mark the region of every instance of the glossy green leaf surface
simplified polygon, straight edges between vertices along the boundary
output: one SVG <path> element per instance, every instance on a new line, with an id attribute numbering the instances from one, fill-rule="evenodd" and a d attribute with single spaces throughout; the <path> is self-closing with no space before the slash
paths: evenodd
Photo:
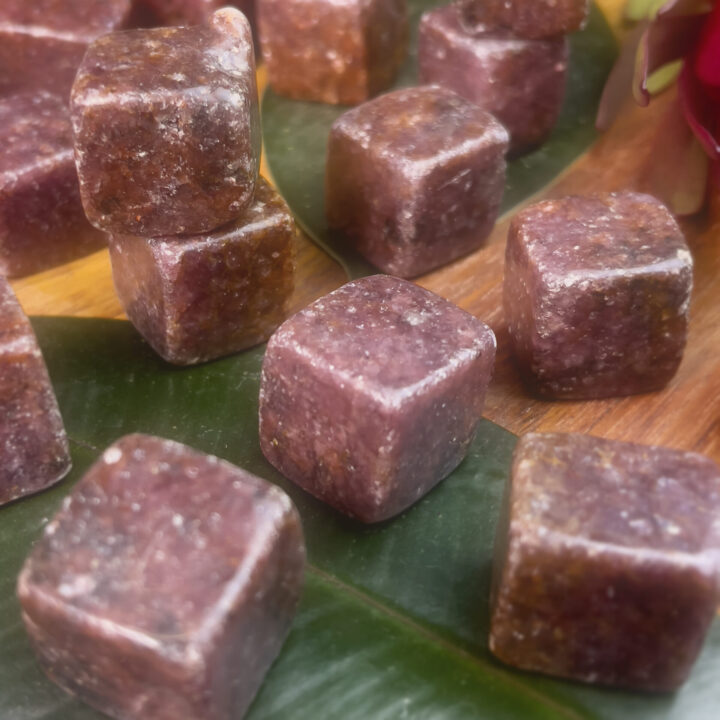
<path id="1" fill-rule="evenodd" d="M 289 100 L 267 89 L 262 100 L 263 132 L 267 159 L 274 182 L 290 206 L 297 220 L 310 237 L 342 265 L 351 278 L 374 272 L 371 266 L 351 250 L 340 236 L 330 231 L 326 226 L 324 208 L 324 175 L 327 140 L 333 121 L 348 108 Z M 587 28 L 571 36 L 571 54 L 566 99 L 557 126 L 548 141 L 536 151 L 509 163 L 503 210 L 507 211 L 540 190 L 588 148 L 598 136 L 594 126 L 599 101 L 605 82 L 617 55 L 617 43 L 602 13 L 594 6 Z M 396 86 L 417 85 L 417 27 L 422 13 L 436 6 L 446 4 L 445 0 L 410 0 L 413 34 L 410 54 Z"/>
<path id="2" fill-rule="evenodd" d="M 286 488 L 302 514 L 310 554 L 304 599 L 288 641 L 249 714 L 250 720 L 554 720 L 558 718 L 612 720 L 717 720 L 720 703 L 720 624 L 716 623 L 704 653 L 687 686 L 675 696 L 653 697 L 584 687 L 515 671 L 498 664 L 487 651 L 488 591 L 496 517 L 515 437 L 489 422 L 483 423 L 467 460 L 444 483 L 401 517 L 379 526 L 368 527 L 349 521 L 284 481 L 262 458 L 257 439 L 257 398 L 262 349 L 196 368 L 174 369 L 159 360 L 126 322 L 72 319 L 38 319 L 33 321 L 51 373 L 72 442 L 75 468 L 70 478 L 53 490 L 0 509 L 0 719 L 5 720 L 101 720 L 99 714 L 68 697 L 46 680 L 35 664 L 21 623 L 14 593 L 15 578 L 30 547 L 73 484 L 105 446 L 127 432 L 141 431 L 168 437 L 218 455 Z"/>

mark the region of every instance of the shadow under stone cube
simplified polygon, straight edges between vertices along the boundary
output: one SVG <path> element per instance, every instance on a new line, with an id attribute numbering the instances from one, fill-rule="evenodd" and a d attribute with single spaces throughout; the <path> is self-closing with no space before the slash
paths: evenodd
<path id="1" fill-rule="evenodd" d="M 417 501 L 455 469 L 465 456 L 480 419 L 495 357 L 495 336 L 485 324 L 454 305 L 409 282 L 387 276 L 375 276 L 346 284 L 289 319 L 270 339 L 263 364 L 260 395 L 260 441 L 263 454 L 287 478 L 340 511 L 367 523 L 389 519 Z"/>

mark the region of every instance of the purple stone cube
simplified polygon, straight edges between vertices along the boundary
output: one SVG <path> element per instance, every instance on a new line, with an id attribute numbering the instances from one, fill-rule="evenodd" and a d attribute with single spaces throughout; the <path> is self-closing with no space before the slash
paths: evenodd
<path id="1" fill-rule="evenodd" d="M 451 5 L 428 12 L 422 16 L 419 39 L 419 60 L 421 81 L 449 88 L 497 117 L 510 133 L 512 153 L 526 152 L 542 143 L 551 132 L 558 118 L 564 98 L 567 74 L 569 47 L 564 35 L 543 39 L 523 39 L 506 29 L 464 23 L 460 6 Z"/>
<path id="2" fill-rule="evenodd" d="M 41 352 L 31 326 L 6 279 L 0 276 L 0 505 L 43 490 L 57 483 L 70 471 L 71 463 L 67 439 L 55 396 Z"/>
<path id="3" fill-rule="evenodd" d="M 413 277 L 443 265 L 482 246 L 494 226 L 504 190 L 508 133 L 495 118 L 450 90 L 434 86 L 425 86 L 393 92 L 345 113 L 333 125 L 329 142 L 326 176 L 326 212 L 329 226 L 343 232 L 362 255 L 384 272 L 403 277 Z"/>
<path id="4" fill-rule="evenodd" d="M 71 89 L 76 72 L 89 45 L 99 36 L 125 27 L 130 17 L 132 0 L 11 0 L 1 0 L 0 5 L 0 96 L 27 90 L 46 90 L 67 96 Z"/>
<path id="5" fill-rule="evenodd" d="M 629 395 L 661 389 L 674 377 L 682 358 L 686 341 L 692 281 L 692 258 L 676 220 L 658 200 L 646 195 L 627 192 L 586 197 L 570 197 L 536 203 L 518 214 L 511 224 L 507 244 L 504 295 L 505 316 L 520 369 L 540 397 L 584 399 Z"/>
<path id="6" fill-rule="evenodd" d="M 250 26 L 242 13 L 229 7 L 215 13 L 207 25 L 184 28 L 161 28 L 112 34 L 97 40 L 88 50 L 72 90 L 72 110 L 77 164 L 83 201 L 90 222 L 109 232 L 147 237 L 208 232 L 239 217 L 252 200 L 259 169 L 260 129 L 253 49 Z"/>
<path id="7" fill-rule="evenodd" d="M 346 284 L 289 319 L 270 339 L 263 364 L 260 395 L 260 444 L 265 457 L 285 476 L 340 511 L 368 523 L 386 520 L 412 505 L 455 469 L 465 456 L 482 413 L 486 391 L 492 372 L 496 348 L 494 334 L 485 324 L 450 303 L 413 284 L 388 276 L 374 276 Z"/>
<path id="8" fill-rule="evenodd" d="M 15 277 L 25 276 L 66 262 L 106 246 L 107 238 L 87 221 L 81 202 L 73 151 L 71 122 L 67 105 L 60 97 L 40 91 L 15 95 L 0 99 L 0 145 L 4 149 L 0 158 L 0 274 Z"/>
<path id="9" fill-rule="evenodd" d="M 599 439 L 583 435 L 535 434 L 522 437 L 515 452 L 504 511 L 498 528 L 491 617 L 490 650 L 502 660 L 517 667 L 585 682 L 651 691 L 672 691 L 686 680 L 717 610 L 720 549 L 720 469 L 710 460 L 698 454 Z"/>
<path id="10" fill-rule="evenodd" d="M 237 352 L 265 341 L 286 317 L 294 285 L 296 227 L 292 215 L 282 199 L 264 180 L 260 179 L 254 201 L 237 222 L 207 235 L 145 239 L 131 236 L 116 236 L 111 239 L 110 251 L 114 280 L 118 295 L 130 320 L 155 350 L 167 361 L 181 365 L 190 365 Z"/>
<path id="11" fill-rule="evenodd" d="M 17 584 L 25 624 L 44 671 L 63 688 L 117 720 L 235 720 L 244 714 L 282 645 L 294 615 L 302 587 L 305 553 L 300 518 L 283 491 L 232 465 L 173 442 L 135 434 L 124 438 L 108 448 L 68 497 L 27 560 Z"/>
<path id="12" fill-rule="evenodd" d="M 263 57 L 268 70 L 269 82 L 276 92 L 296 99 L 348 105 L 358 104 L 387 89 L 391 86 L 406 56 L 408 40 L 408 17 L 406 0 L 256 0 Z"/>

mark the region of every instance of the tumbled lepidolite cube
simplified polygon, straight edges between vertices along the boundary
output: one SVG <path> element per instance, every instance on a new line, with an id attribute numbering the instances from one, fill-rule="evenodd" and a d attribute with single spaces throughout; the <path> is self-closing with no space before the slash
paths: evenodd
<path id="1" fill-rule="evenodd" d="M 458 0 L 468 22 L 476 24 L 487 24 L 509 28 L 522 37 L 536 38 L 549 37 L 573 32 L 582 28 L 589 14 L 589 0 Z"/>
<path id="2" fill-rule="evenodd" d="M 348 283 L 289 319 L 270 340 L 263 364 L 260 395 L 260 443 L 266 458 L 289 479 L 335 508 L 365 522 L 376 522 L 392 517 L 413 504 L 450 473 L 463 460 L 481 415 L 495 357 L 495 337 L 485 324 L 450 303 L 413 284 L 388 276 L 376 276 Z"/>
<path id="3" fill-rule="evenodd" d="M 584 435 L 535 434 L 522 437 L 515 452 L 504 511 L 498 530 L 493 585 L 490 648 L 500 659 L 514 666 L 586 682 L 655 691 L 672 691 L 685 681 L 700 650 L 719 601 L 717 582 L 720 554 L 720 470 L 712 461 L 698 454 L 599 439 Z"/>
<path id="4" fill-rule="evenodd" d="M 329 227 L 342 231 L 368 260 L 384 272 L 404 277 L 413 277 L 447 263 L 482 246 L 494 226 L 504 190 L 508 133 L 494 117 L 450 90 L 433 85 L 395 91 L 343 114 L 333 125 L 329 141 L 326 176 L 326 211 Z"/>
<path id="5" fill-rule="evenodd" d="M 234 466 L 174 442 L 141 435 L 127 436 L 108 448 L 67 499 L 26 562 L 17 584 L 25 625 L 44 669 L 57 684 L 107 714 L 121 720 L 235 720 L 243 715 L 281 647 L 294 616 L 303 581 L 305 550 L 299 516 L 283 491 Z"/>
<path id="6" fill-rule="evenodd" d="M 504 293 L 505 314 L 520 369 L 539 395 L 556 398 L 585 399 L 626 395 L 657 390 L 666 385 L 677 371 L 685 348 L 692 283 L 692 258 L 681 231 L 671 214 L 658 200 L 646 195 L 627 192 L 586 197 L 571 197 L 540 202 L 519 213 L 512 221 L 507 244 Z"/>
<path id="7" fill-rule="evenodd" d="M 27 90 L 48 90 L 66 96 L 70 91 L 75 75 L 89 44 L 99 36 L 124 27 L 129 19 L 132 0 L 7 0 L 0 2 L 0 95 Z"/>
<path id="8" fill-rule="evenodd" d="M 96 41 L 88 50 L 72 90 L 72 110 L 77 164 L 83 202 L 89 220 L 108 232 L 132 234 L 146 237 L 207 232 L 239 217 L 252 199 L 259 169 L 260 132 L 253 48 L 249 23 L 240 11 L 229 8 L 215 12 L 208 24 L 186 28 L 160 28 L 111 34 Z"/>
<path id="9" fill-rule="evenodd" d="M 408 22 L 406 0 L 256 0 L 263 57 L 268 69 L 270 84 L 277 93 L 301 100 L 317 101 L 334 104 L 357 104 L 390 87 L 406 55 L 408 39 Z"/>
<path id="10" fill-rule="evenodd" d="M 557 121 L 564 97 L 568 63 L 568 41 L 562 36 L 536 40 L 520 38 L 508 30 L 463 22 L 461 8 L 454 4 L 425 13 L 420 24 L 419 49 L 420 74 L 422 81 L 447 87 L 496 116 L 509 132 L 512 152 L 525 152 L 541 143 L 549 134 Z"/>
<path id="11" fill-rule="evenodd" d="M 294 285 L 296 226 L 284 200 L 261 178 L 253 202 L 238 221 L 206 235 L 146 239 L 132 236 L 113 236 L 109 247 L 116 290 L 130 320 L 155 350 L 167 361 L 182 365 L 194 364 L 237 352 L 265 341 L 286 317 Z"/>
<path id="12" fill-rule="evenodd" d="M 41 352 L 30 324 L 7 281 L 0 275 L 0 505 L 40 491 L 60 481 L 69 472 L 71 463 L 67 439 L 55 396 Z"/>
<path id="13" fill-rule="evenodd" d="M 67 103 L 58 96 L 43 92 L 19 94 L 0 99 L 0 145 L 3 149 L 0 159 L 0 274 L 15 277 L 31 274 L 87 254 L 106 245 L 106 237 L 87 221 L 82 206 L 73 152 L 72 131 Z"/>

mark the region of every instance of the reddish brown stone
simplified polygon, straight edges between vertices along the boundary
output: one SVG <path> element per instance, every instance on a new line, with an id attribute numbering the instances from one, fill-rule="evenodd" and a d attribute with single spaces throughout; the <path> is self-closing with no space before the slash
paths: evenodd
<path id="1" fill-rule="evenodd" d="M 525 152 L 542 143 L 555 126 L 564 98 L 567 74 L 569 47 L 566 38 L 561 36 L 536 40 L 520 38 L 508 30 L 463 22 L 461 9 L 454 4 L 424 14 L 420 25 L 419 48 L 420 75 L 423 82 L 432 83 L 451 89 L 497 117 L 510 133 L 513 153 Z"/>
<path id="2" fill-rule="evenodd" d="M 241 12 L 228 8 L 215 13 L 208 25 L 185 28 L 163 28 L 116 33 L 100 39 L 90 47 L 77 76 L 71 97 L 78 172 L 85 211 L 93 224 L 109 232 L 148 236 L 205 233 L 239 217 L 252 199 L 259 167 L 260 133 L 255 69 L 250 27 Z"/>
<path id="3" fill-rule="evenodd" d="M 69 472 L 71 464 L 67 439 L 56 400 L 41 352 L 30 324 L 7 281 L 0 276 L 0 505 L 43 490 L 58 482 Z"/>
<path id="4" fill-rule="evenodd" d="M 692 283 L 692 257 L 676 221 L 662 204 L 650 196 L 627 192 L 586 197 L 571 197 L 537 203 L 518 214 L 511 224 L 508 240 L 505 275 L 505 314 L 520 369 L 539 395 L 556 398 L 585 399 L 626 395 L 657 390 L 666 385 L 677 371 L 685 348 Z"/>
<path id="5" fill-rule="evenodd" d="M 263 364 L 260 395 L 260 444 L 265 457 L 284 475 L 331 506 L 365 522 L 377 522 L 392 517 L 412 505 L 449 474 L 464 458 L 480 419 L 495 357 L 495 338 L 488 326 L 450 303 L 410 283 L 387 276 L 375 276 L 346 284 L 289 319 L 270 340 Z"/>
<path id="6" fill-rule="evenodd" d="M 182 365 L 194 364 L 237 352 L 265 341 L 286 317 L 294 285 L 294 261 L 296 230 L 294 220 L 283 200 L 264 180 L 260 179 L 254 201 L 238 221 L 208 235 L 146 239 L 129 236 L 116 236 L 111 240 L 110 251 L 116 289 L 129 318 L 154 349 L 167 361 Z"/>
<path id="7" fill-rule="evenodd" d="M 588 0 L 459 0 L 459 4 L 469 23 L 480 23 L 511 28 L 517 35 L 530 38 L 541 38 L 570 33 L 582 28 L 588 17 L 590 4 Z"/>
<path id="8" fill-rule="evenodd" d="M 329 226 L 341 231 L 369 261 L 384 272 L 404 277 L 413 277 L 447 263 L 482 246 L 494 226 L 504 189 L 508 136 L 506 130 L 490 115 L 451 91 L 432 85 L 390 93 L 343 114 L 333 125 L 329 142 L 326 177 L 326 210 Z"/>
<path id="9" fill-rule="evenodd" d="M 214 12 L 224 7 L 234 7 L 242 11 L 253 25 L 255 12 L 255 0 L 140 0 L 141 3 L 149 7 L 163 25 L 195 25 L 207 22 Z"/>
<path id="10" fill-rule="evenodd" d="M 302 585 L 305 553 L 299 516 L 283 491 L 236 467 L 173 442 L 135 434 L 112 444 L 76 487 L 49 525 L 25 565 L 17 585 L 24 621 L 43 668 L 62 687 L 107 714 L 121 720 L 235 720 L 243 715 L 282 645 L 294 615 Z"/>
<path id="11" fill-rule="evenodd" d="M 131 0 L 3 0 L 0 4 L 0 96 L 26 90 L 46 90 L 63 95 L 69 94 L 77 70 L 90 43 L 98 37 L 125 26 L 130 16 Z"/>
<path id="12" fill-rule="evenodd" d="M 297 99 L 337 104 L 358 104 L 390 87 L 407 54 L 408 24 L 406 0 L 256 0 L 263 56 L 268 69 L 270 85 L 277 93 Z"/>
<path id="13" fill-rule="evenodd" d="M 92 252 L 106 245 L 106 237 L 90 225 L 85 216 L 81 202 L 73 152 L 71 123 L 66 103 L 57 96 L 42 92 L 15 95 L 0 99 L 0 146 L 4 149 L 0 158 L 0 274 L 18 277 L 38 272 Z"/>
<path id="14" fill-rule="evenodd" d="M 505 510 L 498 531 L 492 606 L 490 648 L 501 660 L 521 668 L 592 683 L 655 691 L 672 691 L 685 681 L 699 652 L 719 601 L 717 584 L 720 555 L 720 469 L 708 459 L 696 454 L 598 439 L 583 435 L 538 434 L 522 437 L 515 452 Z"/>

